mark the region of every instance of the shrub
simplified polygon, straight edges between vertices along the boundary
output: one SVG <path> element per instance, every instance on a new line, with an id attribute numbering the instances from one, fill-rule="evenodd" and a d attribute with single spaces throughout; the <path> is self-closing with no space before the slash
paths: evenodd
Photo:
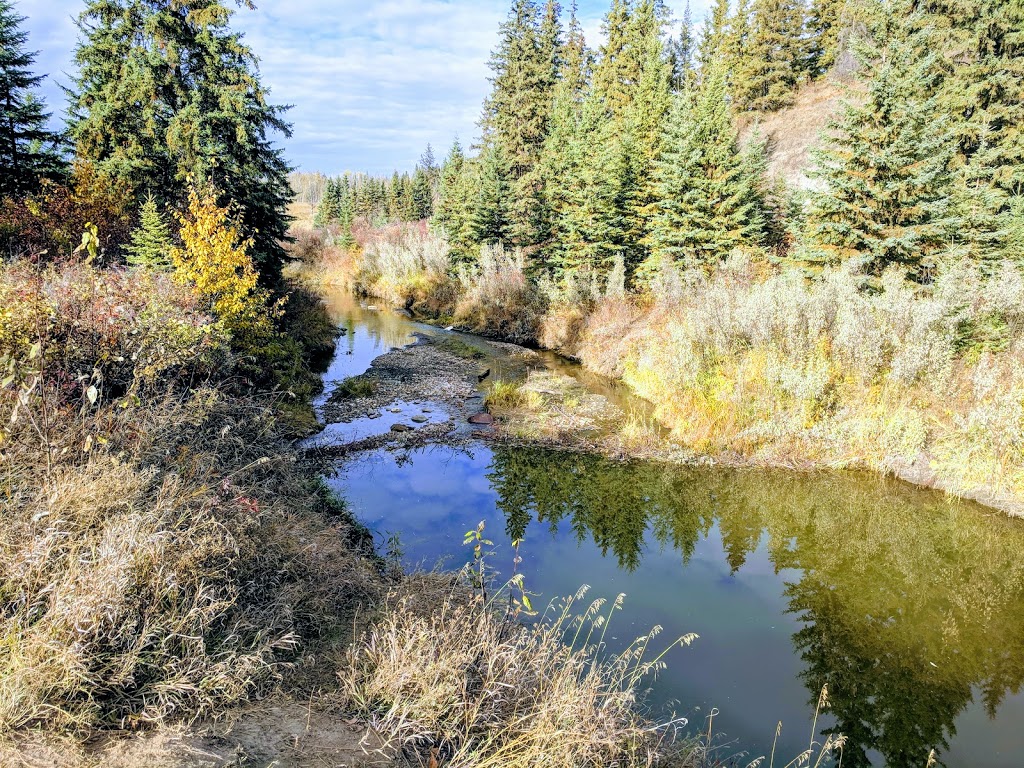
<path id="1" fill-rule="evenodd" d="M 80 241 L 87 224 L 96 225 L 99 235 L 100 261 L 107 263 L 119 263 L 121 255 L 121 247 L 128 242 L 132 219 L 125 191 L 117 187 L 108 179 L 97 174 L 91 165 L 81 164 L 76 166 L 68 185 L 44 181 L 38 193 L 19 200 L 7 199 L 0 201 L 0 259 L 27 258 L 37 262 L 56 262 L 68 259 Z"/>
<path id="2" fill-rule="evenodd" d="M 218 206 L 212 189 L 203 192 L 193 189 L 189 191 L 188 211 L 180 217 L 182 247 L 170 250 L 175 279 L 191 286 L 196 295 L 208 302 L 210 311 L 223 322 L 236 344 L 244 350 L 256 349 L 274 333 L 273 320 L 281 314 L 280 306 L 271 306 L 270 294 L 259 286 L 259 276 L 248 253 L 253 241 L 242 239 L 237 225 L 230 220 L 229 210 Z"/>
<path id="3" fill-rule="evenodd" d="M 462 286 L 462 294 L 455 309 L 455 321 L 479 333 L 518 343 L 532 343 L 536 340 L 539 323 L 546 306 L 545 298 L 526 275 L 524 257 L 521 251 L 509 253 L 500 244 L 481 246 L 480 255 L 477 265 L 460 269 L 459 280 Z"/>
<path id="4" fill-rule="evenodd" d="M 383 228 L 360 233 L 359 240 L 362 250 L 358 273 L 358 282 L 363 289 L 371 295 L 383 298 L 395 305 L 408 307 L 428 297 L 436 299 L 447 292 L 449 263 L 449 248 L 446 238 L 427 229 L 426 222 L 393 224 Z"/>
<path id="5" fill-rule="evenodd" d="M 607 297 L 590 313 L 578 350 L 583 361 L 601 372 L 620 376 L 656 404 L 658 416 L 690 447 L 713 453 L 727 452 L 770 463 L 824 463 L 900 472 L 924 458 L 946 486 L 966 493 L 986 487 L 1024 495 L 1024 461 L 1019 449 L 1020 405 L 1024 391 L 1018 372 L 1024 368 L 1024 275 L 1018 266 L 1004 263 L 991 278 L 967 262 L 947 263 L 931 285 L 916 285 L 892 269 L 876 281 L 843 269 L 826 270 L 813 281 L 794 270 L 771 270 L 740 252 L 711 275 L 667 269 L 655 279 L 649 308 Z M 995 376 L 1001 384 L 998 392 L 989 384 Z"/>
<path id="6" fill-rule="evenodd" d="M 637 715 L 638 686 L 646 674 L 660 667 L 658 660 L 648 661 L 643 655 L 656 631 L 640 639 L 619 657 L 600 659 L 598 647 L 589 644 L 590 633 L 608 617 L 597 616 L 604 601 L 595 601 L 583 616 L 572 615 L 576 598 L 552 607 L 551 612 L 531 627 L 523 627 L 474 604 L 463 604 L 449 596 L 425 615 L 405 603 L 394 604 L 361 643 L 354 645 L 341 678 L 346 705 L 369 720 L 385 741 L 415 764 L 471 765 L 476 767 L 650 765 L 658 754 L 661 731 Z M 567 645 L 574 634 L 580 641 Z"/>

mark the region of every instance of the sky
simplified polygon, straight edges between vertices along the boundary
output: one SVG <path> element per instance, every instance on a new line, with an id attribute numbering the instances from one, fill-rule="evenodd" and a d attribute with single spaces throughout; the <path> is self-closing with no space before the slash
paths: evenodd
<path id="1" fill-rule="evenodd" d="M 457 135 L 465 147 L 474 141 L 482 103 L 489 90 L 487 61 L 497 41 L 498 26 L 508 13 L 510 0 L 256 0 L 257 10 L 238 9 L 232 23 L 260 59 L 262 83 L 270 89 L 273 103 L 294 105 L 287 117 L 293 124 L 292 138 L 279 137 L 289 163 L 304 171 L 319 171 L 332 175 L 348 170 L 380 174 L 412 169 L 429 142 L 440 161 Z M 50 111 L 60 119 L 67 104 L 59 85 L 69 85 L 74 72 L 72 56 L 78 33 L 73 20 L 84 6 L 83 0 L 15 0 L 16 11 L 25 18 L 29 49 L 39 51 L 34 71 L 48 75 L 41 89 Z M 611 0 L 580 0 L 579 15 L 589 44 L 599 45 L 601 19 Z M 712 0 L 691 0 L 693 21 L 702 20 Z M 670 0 L 667 4 L 679 20 L 687 0 Z"/>

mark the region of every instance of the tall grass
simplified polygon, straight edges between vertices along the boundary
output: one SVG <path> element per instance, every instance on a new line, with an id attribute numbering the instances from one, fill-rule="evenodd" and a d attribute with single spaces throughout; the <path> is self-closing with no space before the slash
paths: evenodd
<path id="1" fill-rule="evenodd" d="M 239 393 L 234 356 L 222 326 L 198 309 L 192 294 L 161 276 L 77 266 L 43 270 L 16 263 L 0 270 L 0 337 L 0 419 L 0 639 L 0 733 L 27 728 L 139 727 L 173 718 L 193 719 L 265 692 L 321 635 L 339 631 L 358 603 L 371 599 L 378 581 L 374 565 L 354 545 L 356 528 L 295 458 L 269 399 Z"/>
<path id="2" fill-rule="evenodd" d="M 585 588 L 574 597 L 551 605 L 540 621 L 527 628 L 475 601 L 468 602 L 449 595 L 433 611 L 417 612 L 406 603 L 396 603 L 352 652 L 341 679 L 346 704 L 365 717 L 395 751 L 420 764 L 490 766 L 647 766 L 671 752 L 682 763 L 688 751 L 671 747 L 668 736 L 681 722 L 653 725 L 637 713 L 641 681 L 661 668 L 661 656 L 651 652 L 659 629 L 639 638 L 619 656 L 604 658 L 602 640 L 612 614 L 620 605 L 622 596 L 609 608 L 602 599 L 584 605 Z M 693 635 L 680 640 L 689 644 Z"/>
<path id="3" fill-rule="evenodd" d="M 884 471 L 913 472 L 958 493 L 987 492 L 1024 500 L 1024 273 L 1009 262 L 989 277 L 967 263 L 950 264 L 930 286 L 915 285 L 893 270 L 874 283 L 850 271 L 832 270 L 811 281 L 796 271 L 778 271 L 737 254 L 715 274 L 669 271 L 661 275 L 648 305 L 605 299 L 592 311 L 574 353 L 595 370 L 622 378 L 657 405 L 657 414 L 683 443 L 708 453 L 731 453 L 769 463 L 863 466 Z"/>

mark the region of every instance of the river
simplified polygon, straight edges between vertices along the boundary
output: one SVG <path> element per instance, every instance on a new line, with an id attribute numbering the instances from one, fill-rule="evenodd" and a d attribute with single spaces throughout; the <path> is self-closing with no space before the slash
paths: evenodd
<path id="1" fill-rule="evenodd" d="M 1024 763 L 1024 523 L 971 503 L 950 501 L 941 494 L 873 475 L 681 467 L 479 443 L 468 449 L 434 446 L 406 452 L 370 451 L 346 459 L 329 481 L 384 546 L 397 548 L 408 567 L 459 567 L 471 558 L 462 535 L 482 521 L 495 545 L 491 565 L 509 575 L 513 539 L 521 539 L 522 573 L 536 605 L 589 584 L 591 597 L 627 595 L 606 636 L 613 650 L 659 624 L 664 643 L 692 631 L 700 636 L 691 646 L 671 649 L 667 668 L 652 683 L 645 704 L 653 717 L 686 716 L 692 732 L 710 732 L 723 764 L 742 766 L 770 751 L 781 720 L 774 764 L 783 765 L 808 746 L 819 692 L 827 685 L 829 703 L 817 721 L 817 741 L 834 729 L 847 737 L 843 766 L 925 766 L 933 748 L 941 766 L 1010 767 Z M 343 332 L 326 383 L 363 372 L 376 356 L 409 342 L 411 332 L 444 333 L 394 313 L 367 308 L 341 293 L 326 302 Z M 625 397 L 620 387 L 588 375 L 549 355 L 544 361 L 608 396 Z M 500 369 L 500 356 L 488 362 Z"/>

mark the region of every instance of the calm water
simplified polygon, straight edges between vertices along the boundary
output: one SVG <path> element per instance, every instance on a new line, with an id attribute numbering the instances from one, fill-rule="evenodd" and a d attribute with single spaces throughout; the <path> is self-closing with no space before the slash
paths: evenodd
<path id="1" fill-rule="evenodd" d="M 1024 561 L 1024 525 L 973 505 L 948 503 L 941 495 L 883 479 L 853 475 L 689 469 L 637 462 L 625 464 L 572 454 L 481 446 L 468 452 L 436 447 L 396 455 L 381 451 L 350 459 L 331 482 L 382 540 L 398 533 L 407 564 L 460 566 L 470 558 L 461 536 L 483 519 L 496 548 L 491 563 L 508 574 L 511 562 L 510 540 L 521 537 L 527 587 L 547 598 L 574 593 L 581 584 L 590 584 L 592 596 L 627 593 L 625 609 L 614 618 L 608 635 L 623 645 L 658 623 L 666 641 L 691 631 L 701 636 L 691 647 L 673 649 L 647 700 L 656 714 L 672 710 L 689 717 L 692 730 L 705 730 L 711 710 L 723 757 L 745 754 L 738 764 L 770 751 L 777 720 L 783 723 L 776 764 L 783 764 L 807 746 L 817 694 L 827 682 L 832 703 L 817 730 L 835 729 L 849 737 L 843 765 L 923 766 L 932 747 L 946 766 L 1021 766 L 1024 760 Z M 402 344 L 413 324 L 390 314 L 356 312 L 351 318 L 358 348 L 361 332 L 380 344 Z M 379 325 L 359 330 L 361 314 Z"/>

